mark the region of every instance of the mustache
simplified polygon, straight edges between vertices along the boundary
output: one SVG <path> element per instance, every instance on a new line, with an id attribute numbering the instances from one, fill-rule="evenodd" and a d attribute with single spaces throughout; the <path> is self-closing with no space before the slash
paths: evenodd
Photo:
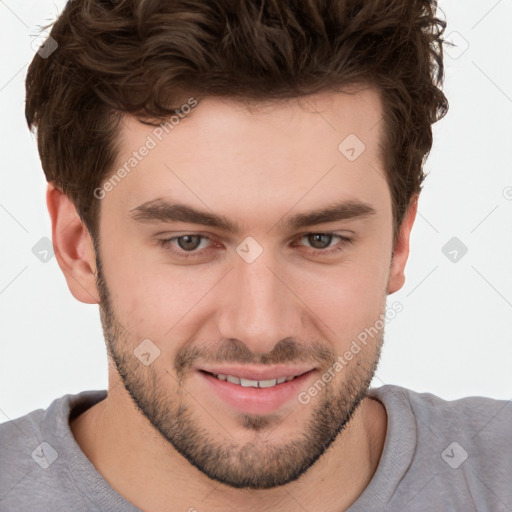
<path id="1" fill-rule="evenodd" d="M 225 339 L 219 345 L 213 346 L 209 344 L 202 347 L 195 345 L 188 345 L 181 348 L 176 355 L 174 366 L 177 375 L 181 377 L 195 364 L 206 363 L 220 364 L 225 363 L 268 365 L 306 363 L 327 368 L 336 358 L 336 354 L 333 349 L 317 341 L 309 343 L 300 343 L 289 337 L 278 342 L 269 354 L 253 354 L 244 343 L 236 339 Z"/>

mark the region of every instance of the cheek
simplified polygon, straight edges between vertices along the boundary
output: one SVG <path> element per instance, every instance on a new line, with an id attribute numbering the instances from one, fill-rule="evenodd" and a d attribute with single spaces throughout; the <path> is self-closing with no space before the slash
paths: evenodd
<path id="1" fill-rule="evenodd" d="M 391 246 L 385 237 L 380 236 L 373 238 L 368 238 L 337 264 L 325 266 L 309 266 L 298 269 L 293 275 L 294 289 L 299 297 L 329 326 L 338 334 L 343 334 L 346 330 L 351 331 L 369 323 L 373 323 L 385 306 L 387 284 L 389 275 L 390 255 Z"/>
<path id="2" fill-rule="evenodd" d="M 110 257 L 104 265 L 114 310 L 118 320 L 135 339 L 147 338 L 162 341 L 164 337 L 177 337 L 186 325 L 190 325 L 190 319 L 196 318 L 208 301 L 203 301 L 214 288 L 219 278 L 219 266 L 175 266 L 158 261 L 152 262 L 146 251 L 122 251 L 119 247 L 111 252 Z M 225 272 L 224 267 L 221 273 Z"/>

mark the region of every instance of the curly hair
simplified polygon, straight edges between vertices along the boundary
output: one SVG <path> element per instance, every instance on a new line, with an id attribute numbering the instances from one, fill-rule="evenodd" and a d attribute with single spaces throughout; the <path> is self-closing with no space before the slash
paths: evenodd
<path id="1" fill-rule="evenodd" d="M 99 218 L 99 200 L 93 193 L 112 171 L 116 160 L 119 138 L 119 122 L 124 114 L 133 115 L 142 122 L 151 124 L 161 122 L 176 111 L 184 97 L 222 97 L 254 102 L 293 98 L 353 84 L 366 84 L 376 87 L 382 98 L 382 140 L 386 177 L 392 199 L 395 237 L 413 195 L 420 193 L 424 177 L 423 164 L 432 146 L 432 125 L 448 112 L 448 102 L 440 87 L 444 79 L 442 36 L 447 22 L 436 17 L 437 1 L 431 0 L 70 0 L 51 28 L 50 36 L 59 46 L 49 57 L 37 52 L 29 67 L 26 80 L 26 120 L 31 131 L 37 128 L 38 148 L 46 178 L 68 196 L 93 237 L 97 234 Z"/>

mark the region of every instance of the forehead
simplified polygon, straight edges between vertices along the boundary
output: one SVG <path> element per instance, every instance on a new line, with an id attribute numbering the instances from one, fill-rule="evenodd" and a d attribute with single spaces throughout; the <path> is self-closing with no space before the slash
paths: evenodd
<path id="1" fill-rule="evenodd" d="M 164 125 L 165 129 L 144 125 L 131 117 L 125 117 L 120 133 L 120 144 L 116 170 L 124 166 L 127 171 L 122 180 L 108 195 L 108 201 L 128 211 L 143 203 L 157 199 L 170 199 L 235 217 L 241 225 L 252 225 L 252 221 L 264 212 L 279 218 L 296 205 L 304 210 L 341 200 L 358 200 L 373 204 L 389 199 L 380 149 L 382 107 L 379 92 L 372 88 L 342 92 L 324 92 L 300 98 L 248 105 L 239 101 L 216 98 L 204 98 L 176 123 Z"/>

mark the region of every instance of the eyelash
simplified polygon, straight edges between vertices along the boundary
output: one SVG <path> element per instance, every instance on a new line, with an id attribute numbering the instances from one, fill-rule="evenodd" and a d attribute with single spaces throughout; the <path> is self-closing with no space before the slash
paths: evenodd
<path id="1" fill-rule="evenodd" d="M 208 249 L 204 249 L 199 251 L 194 250 L 189 252 L 182 250 L 178 251 L 171 248 L 172 246 L 171 241 L 179 239 L 188 236 L 197 236 L 208 240 L 213 241 L 209 236 L 195 233 L 191 233 L 164 239 L 158 241 L 159 246 L 160 246 L 177 256 L 185 259 L 203 256 Z M 324 256 L 333 254 L 345 249 L 346 246 L 352 244 L 353 240 L 352 239 L 335 233 L 325 232 L 312 232 L 299 236 L 299 240 L 311 235 L 324 235 L 336 237 L 340 239 L 340 243 L 339 246 L 333 249 L 317 249 L 310 252 L 315 256 L 320 255 Z"/>

